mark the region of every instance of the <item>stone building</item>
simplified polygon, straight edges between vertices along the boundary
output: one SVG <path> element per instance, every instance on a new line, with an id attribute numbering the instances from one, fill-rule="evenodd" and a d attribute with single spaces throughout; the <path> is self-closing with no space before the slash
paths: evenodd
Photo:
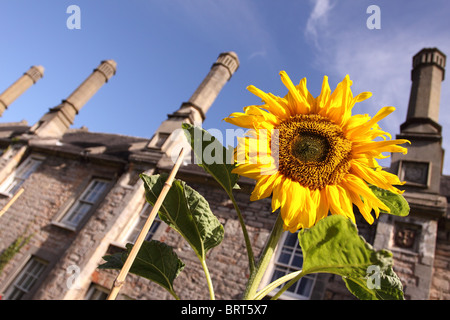
<path id="1" fill-rule="evenodd" d="M 79 87 L 56 107 L 52 108 L 35 124 L 30 127 L 26 122 L 0 123 L 0 146 L 3 152 L 0 158 L 0 208 L 5 208 L 0 213 L 0 254 L 3 259 L 16 240 L 29 235 L 29 240 L 0 264 L 0 293 L 4 299 L 106 299 L 118 271 L 97 269 L 104 255 L 122 250 L 127 242 L 133 242 L 150 211 L 144 199 L 144 186 L 138 175 L 142 173 L 153 174 L 169 171 L 174 163 L 170 156 L 186 144 L 180 128 L 183 122 L 198 124 L 202 122 L 218 94 L 240 65 L 235 52 L 221 53 L 194 94 L 162 123 L 151 138 L 147 139 L 70 128 L 76 115 L 94 94 L 114 76 L 117 66 L 113 60 L 103 61 Z M 373 227 L 363 223 L 358 226 L 365 239 L 377 249 L 386 248 L 393 252 L 395 260 L 394 269 L 401 278 L 407 299 L 450 299 L 450 262 L 449 213 L 446 206 L 450 191 L 450 177 L 442 175 L 443 157 L 441 127 L 438 123 L 440 87 L 444 77 L 445 55 L 436 49 L 423 49 L 413 59 L 411 96 L 406 120 L 399 134 L 412 142 L 407 155 L 393 156 L 391 170 L 407 181 L 405 195 L 411 206 L 410 216 L 402 219 L 383 214 Z M 188 161 L 181 166 L 177 176 L 204 196 L 226 231 L 223 243 L 208 253 L 207 259 L 217 299 L 240 299 L 249 273 L 243 236 L 233 205 L 221 188 L 198 166 Z M 146 239 L 154 239 L 170 244 L 187 267 L 174 282 L 175 290 L 181 299 L 209 299 L 203 271 L 193 251 L 181 237 L 161 221 L 156 219 Z M 275 215 L 270 213 L 270 199 L 249 203 L 249 194 L 253 186 L 253 181 L 241 179 L 235 195 L 246 221 L 250 238 L 256 255 L 260 253 L 275 221 Z M 282 299 L 352 299 L 339 276 L 319 274 L 304 278 L 283 295 Z M 301 268 L 302 255 L 293 234 L 285 232 L 262 282 L 267 283 L 284 274 Z M 172 299 L 171 295 L 157 285 L 137 276 L 129 275 L 118 299 Z M 0 114 L 20 95 L 43 75 L 43 67 L 33 67 L 0 96 Z"/>

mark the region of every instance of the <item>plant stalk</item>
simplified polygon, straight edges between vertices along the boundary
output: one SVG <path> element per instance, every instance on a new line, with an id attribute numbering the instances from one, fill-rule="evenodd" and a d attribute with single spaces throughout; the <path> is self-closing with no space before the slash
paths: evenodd
<path id="1" fill-rule="evenodd" d="M 210 296 L 210 300 L 215 300 L 215 297 L 214 290 L 211 278 L 205 259 L 200 259 L 202 265 L 206 278 L 208 286 Z"/>
<path id="2" fill-rule="evenodd" d="M 247 285 L 246 289 L 244 293 L 243 299 L 248 300 L 252 300 L 256 297 L 256 292 L 259 286 L 263 276 L 272 257 L 281 236 L 283 232 L 283 223 L 280 213 L 278 216 L 269 238 L 256 268 L 252 274 L 251 272 Z"/>
<path id="3" fill-rule="evenodd" d="M 282 284 L 295 278 L 295 282 L 296 281 L 302 276 L 302 270 L 301 270 L 294 272 L 277 279 L 268 285 L 256 294 L 255 299 L 256 300 L 260 300 L 273 290 Z M 277 298 L 276 298 L 272 300 L 276 300 L 284 291 L 288 289 L 289 288 L 285 286 L 278 292 L 282 292 L 279 294 L 279 296 L 277 292 Z"/>
<path id="4" fill-rule="evenodd" d="M 304 274 L 301 269 L 298 273 L 294 273 L 297 275 L 293 278 L 280 289 L 271 299 L 271 300 L 275 300 L 279 298 L 285 291 L 299 280 L 304 276 Z"/>

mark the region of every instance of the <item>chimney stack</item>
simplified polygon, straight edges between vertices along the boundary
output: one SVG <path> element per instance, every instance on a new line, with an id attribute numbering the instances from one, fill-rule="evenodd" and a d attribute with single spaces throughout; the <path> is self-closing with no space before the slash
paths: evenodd
<path id="1" fill-rule="evenodd" d="M 66 99 L 59 105 L 49 110 L 29 131 L 40 137 L 45 138 L 58 138 L 62 136 L 73 123 L 76 115 L 86 103 L 116 72 L 116 62 L 112 60 L 107 60 L 102 62 L 84 82 Z"/>
<path id="2" fill-rule="evenodd" d="M 178 110 L 168 115 L 168 119 L 162 122 L 148 143 L 145 149 L 156 150 L 164 155 L 160 160 L 158 166 L 165 167 L 166 165 L 173 166 L 173 156 L 177 157 L 181 148 L 186 148 L 190 149 L 190 145 L 187 141 L 182 129 L 182 123 L 189 123 L 195 125 L 200 125 L 205 119 L 205 115 L 226 83 L 230 80 L 232 76 L 239 66 L 239 60 L 237 54 L 233 52 L 225 52 L 220 54 L 216 60 L 212 65 L 207 75 L 187 102 L 182 103 Z"/>
<path id="3" fill-rule="evenodd" d="M 389 247 L 397 250 L 401 250 L 402 254 L 395 257 L 395 262 L 407 262 L 411 271 L 420 281 L 409 281 L 404 292 L 405 296 L 412 300 L 430 300 L 434 280 L 433 273 L 435 262 L 435 252 L 441 240 L 441 232 L 448 230 L 442 221 L 448 222 L 447 198 L 441 193 L 442 169 L 444 154 L 442 143 L 441 127 L 438 122 L 441 83 L 444 78 L 445 69 L 445 55 L 436 48 L 424 48 L 414 55 L 412 63 L 412 81 L 408 111 L 405 123 L 401 124 L 401 133 L 395 137 L 408 140 L 412 143 L 403 145 L 409 150 L 406 154 L 396 152 L 392 154 L 390 171 L 398 176 L 405 184 L 397 188 L 405 191 L 403 195 L 411 208 L 408 217 L 401 217 L 390 215 L 381 215 L 377 223 L 377 229 L 373 239 L 373 245 L 375 249 Z"/>
<path id="4" fill-rule="evenodd" d="M 148 148 L 157 149 L 169 154 L 174 147 L 183 144 L 185 139 L 184 134 L 179 132 L 182 122 L 188 122 L 197 126 L 205 120 L 205 115 L 224 86 L 230 79 L 239 66 L 239 62 L 237 54 L 232 52 L 221 53 L 211 68 L 209 72 L 188 101 L 181 104 L 180 108 L 173 113 L 168 115 L 168 119 L 161 124 L 148 144 Z M 174 132 L 178 132 L 178 137 L 173 134 Z"/>
<path id="5" fill-rule="evenodd" d="M 44 68 L 41 66 L 32 66 L 28 71 L 24 73 L 21 77 L 2 93 L 0 95 L 0 117 L 10 104 L 14 101 L 41 78 L 43 77 L 44 72 Z"/>
<path id="6" fill-rule="evenodd" d="M 193 94 L 188 101 L 183 103 L 180 109 L 192 107 L 198 110 L 203 120 L 205 119 L 207 112 L 219 94 L 223 87 L 232 76 L 239 66 L 239 60 L 237 54 L 234 52 L 226 52 L 220 54 L 216 61 L 212 66 L 209 72 L 197 89 Z"/>
<path id="7" fill-rule="evenodd" d="M 445 71 L 446 55 L 436 48 L 424 48 L 413 57 L 413 68 L 411 72 L 411 78 L 412 82 L 407 116 L 406 123 L 414 124 L 413 127 L 417 127 L 420 122 L 432 122 L 437 125 L 439 118 L 439 109 L 440 101 L 441 83 L 444 79 Z M 410 131 L 415 129 L 409 128 Z"/>
<path id="8" fill-rule="evenodd" d="M 410 140 L 411 144 L 405 146 L 409 149 L 407 154 L 392 153 L 391 162 L 391 172 L 398 174 L 399 178 L 407 183 L 403 187 L 406 191 L 439 195 L 440 189 L 440 182 L 443 166 L 444 151 L 442 147 L 442 126 L 438 123 L 441 85 L 444 78 L 446 57 L 438 48 L 424 48 L 413 56 L 411 77 L 412 83 L 406 120 L 400 127 L 400 133 L 397 138 Z"/>

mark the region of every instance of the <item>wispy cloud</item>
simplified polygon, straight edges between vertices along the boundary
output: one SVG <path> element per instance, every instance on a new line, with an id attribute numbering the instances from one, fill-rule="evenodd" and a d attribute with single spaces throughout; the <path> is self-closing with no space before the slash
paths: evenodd
<path id="1" fill-rule="evenodd" d="M 326 28 L 329 14 L 332 9 L 332 4 L 331 6 L 330 0 L 314 0 L 309 2 L 313 3 L 313 8 L 309 16 L 306 24 L 305 35 L 307 39 L 312 40 L 314 44 L 318 47 L 319 45 L 319 33 Z"/>
<path id="2" fill-rule="evenodd" d="M 265 50 L 259 50 L 261 51 L 256 51 L 251 53 L 248 58 L 249 60 L 253 59 L 257 57 L 263 57 L 263 58 L 267 56 L 267 51 Z"/>

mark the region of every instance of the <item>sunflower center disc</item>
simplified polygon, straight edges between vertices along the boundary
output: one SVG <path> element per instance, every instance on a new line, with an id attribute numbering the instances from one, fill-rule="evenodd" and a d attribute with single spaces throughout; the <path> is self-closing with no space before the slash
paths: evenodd
<path id="1" fill-rule="evenodd" d="M 311 161 L 315 161 L 317 162 L 325 160 L 328 153 L 329 147 L 327 139 L 317 135 L 306 134 L 297 137 L 297 139 L 293 142 L 291 147 L 293 155 L 301 161 L 306 162 Z"/>
<path id="2" fill-rule="evenodd" d="M 328 185 L 337 184 L 347 174 L 350 167 L 351 150 L 352 146 L 351 142 L 345 137 L 340 127 L 329 120 L 317 114 L 309 115 L 296 115 L 281 123 L 278 127 L 278 168 L 281 173 L 292 180 L 298 182 L 302 185 L 311 189 L 321 189 Z"/>

